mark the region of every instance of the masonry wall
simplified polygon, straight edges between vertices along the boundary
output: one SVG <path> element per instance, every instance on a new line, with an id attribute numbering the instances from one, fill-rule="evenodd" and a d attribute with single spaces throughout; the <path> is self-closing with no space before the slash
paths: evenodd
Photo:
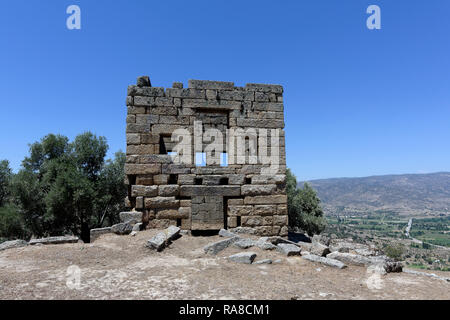
<path id="1" fill-rule="evenodd" d="M 233 229 L 237 227 L 251 228 L 257 235 L 277 235 L 286 236 L 288 220 L 285 184 L 286 180 L 285 144 L 282 87 L 278 85 L 248 84 L 244 87 L 235 87 L 233 82 L 189 80 L 188 88 L 184 88 L 182 83 L 174 83 L 172 88 L 152 87 L 148 77 L 139 77 L 136 85 L 129 86 L 126 102 L 128 111 L 126 122 L 127 156 L 125 168 L 128 186 L 127 207 L 143 213 L 143 221 L 147 228 L 163 228 L 169 225 L 177 225 L 189 230 L 216 230 L 223 228 Z M 268 166 L 258 162 L 222 165 L 217 164 L 202 166 L 191 164 L 176 164 L 169 154 L 173 149 L 175 143 L 170 139 L 173 131 L 180 128 L 186 129 L 194 136 L 203 134 L 209 128 L 214 128 L 223 133 L 225 143 L 227 130 L 238 128 L 279 129 L 279 168 L 274 174 L 262 175 L 261 169 Z M 193 146 L 190 150 L 193 159 L 208 145 L 205 141 L 200 147 Z M 201 121 L 203 125 L 203 132 L 194 131 L 194 121 Z M 251 153 L 249 138 L 246 142 L 247 161 Z"/>

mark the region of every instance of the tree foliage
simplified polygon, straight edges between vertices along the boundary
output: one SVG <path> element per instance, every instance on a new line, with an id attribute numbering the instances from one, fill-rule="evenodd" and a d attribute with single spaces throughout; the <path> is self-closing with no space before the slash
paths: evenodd
<path id="1" fill-rule="evenodd" d="M 25 227 L 24 226 L 22 218 L 16 206 L 9 204 L 0 208 L 0 243 L 1 239 L 10 240 L 20 238 L 26 238 L 28 235 Z"/>
<path id="2" fill-rule="evenodd" d="M 89 132 L 77 136 L 72 143 L 64 136 L 51 134 L 30 145 L 30 155 L 24 159 L 21 170 L 15 175 L 13 183 L 14 197 L 23 217 L 26 226 L 35 236 L 50 236 L 71 233 L 78 235 L 85 241 L 89 239 L 89 229 L 96 227 L 101 227 L 105 222 L 112 223 L 118 221 L 118 214 L 123 208 L 123 200 L 126 194 L 126 187 L 124 183 L 124 172 L 125 154 L 118 152 L 113 160 L 104 161 L 108 148 L 105 137 L 98 137 Z"/>
<path id="3" fill-rule="evenodd" d="M 323 211 L 320 205 L 320 200 L 317 195 L 315 190 L 307 183 L 304 184 L 303 189 L 297 187 L 297 181 L 295 176 L 291 173 L 290 169 L 287 169 L 287 176 L 286 187 L 288 202 L 288 207 L 289 223 L 290 227 L 297 227 L 308 233 L 309 235 L 318 234 L 324 230 L 326 226 L 326 221 L 323 215 Z"/>
<path id="4" fill-rule="evenodd" d="M 9 166 L 9 161 L 7 160 L 4 160 L 0 161 L 0 207 L 4 205 L 5 204 L 10 193 L 10 185 L 12 174 L 12 172 Z"/>

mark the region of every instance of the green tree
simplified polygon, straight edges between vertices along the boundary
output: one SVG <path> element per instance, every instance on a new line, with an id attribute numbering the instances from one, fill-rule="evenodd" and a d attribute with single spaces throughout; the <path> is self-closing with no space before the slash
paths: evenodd
<path id="1" fill-rule="evenodd" d="M 23 221 L 21 216 L 18 210 L 15 206 L 9 204 L 3 207 L 0 207 L 0 240 L 3 239 L 8 240 L 20 238 L 27 238 L 27 233 L 24 227 Z"/>
<path id="2" fill-rule="evenodd" d="M 393 245 L 389 245 L 385 246 L 383 250 L 386 255 L 391 258 L 397 261 L 401 260 L 403 255 L 405 251 L 405 249 L 404 245 L 400 244 L 395 244 Z"/>
<path id="3" fill-rule="evenodd" d="M 9 161 L 7 160 L 3 160 L 1 161 L 0 162 L 0 207 L 4 206 L 10 193 L 10 184 L 12 176 L 12 172 L 9 166 Z"/>
<path id="4" fill-rule="evenodd" d="M 287 191 L 288 205 L 289 225 L 292 227 L 297 227 L 305 231 L 310 235 L 322 233 L 326 226 L 326 221 L 323 215 L 323 211 L 320 205 L 320 200 L 317 195 L 315 190 L 307 183 L 304 184 L 303 189 L 297 187 L 297 178 L 291 173 L 290 169 L 287 169 L 286 190 Z"/>
<path id="5" fill-rule="evenodd" d="M 85 241 L 89 241 L 89 230 L 94 227 L 101 227 L 106 220 L 111 223 L 116 222 L 118 214 L 123 208 L 123 200 L 126 194 L 126 187 L 124 183 L 124 169 L 125 155 L 117 152 L 114 160 L 104 161 L 108 148 L 105 137 L 98 137 L 89 132 L 77 136 L 71 144 L 67 137 L 51 134 L 30 146 L 30 155 L 23 160 L 23 167 L 14 178 L 14 192 L 16 200 L 20 207 L 26 224 L 36 236 L 57 235 L 72 233 L 78 235 Z"/>

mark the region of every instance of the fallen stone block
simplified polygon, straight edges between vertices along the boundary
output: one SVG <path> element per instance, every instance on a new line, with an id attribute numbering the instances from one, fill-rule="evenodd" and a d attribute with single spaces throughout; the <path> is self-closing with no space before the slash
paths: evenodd
<path id="1" fill-rule="evenodd" d="M 141 231 L 143 223 L 137 223 L 133 226 L 132 231 L 132 232 L 136 232 Z"/>
<path id="2" fill-rule="evenodd" d="M 316 262 L 332 267 L 335 267 L 341 269 L 346 268 L 346 265 L 340 261 L 333 259 L 331 259 L 327 257 L 323 257 L 311 254 L 308 254 L 301 257 L 309 261 Z"/>
<path id="3" fill-rule="evenodd" d="M 163 251 L 161 250 L 165 247 L 167 238 L 166 237 L 165 233 L 161 232 L 159 233 L 147 241 L 147 246 L 158 251 Z"/>
<path id="4" fill-rule="evenodd" d="M 272 260 L 270 259 L 265 259 L 261 260 L 258 261 L 252 263 L 254 264 L 272 264 Z"/>
<path id="5" fill-rule="evenodd" d="M 262 237 L 264 238 L 260 238 L 257 242 L 256 240 L 255 246 L 263 250 L 273 250 L 277 248 L 277 246 L 267 241 L 266 242 L 267 237 Z"/>
<path id="6" fill-rule="evenodd" d="M 99 228 L 91 229 L 90 232 L 90 242 L 94 242 L 98 237 L 104 234 L 111 233 L 111 227 L 107 227 L 103 228 Z"/>
<path id="7" fill-rule="evenodd" d="M 311 254 L 312 254 L 325 257 L 326 256 L 331 252 L 328 246 L 318 242 L 313 242 L 311 245 L 309 250 Z"/>
<path id="8" fill-rule="evenodd" d="M 329 254 L 325 257 L 332 259 L 338 260 L 344 263 L 360 266 L 368 266 L 372 264 L 374 264 L 374 260 L 371 259 L 360 255 L 348 253 L 344 253 L 336 251 Z"/>
<path id="9" fill-rule="evenodd" d="M 245 238 L 239 240 L 234 243 L 234 246 L 244 249 L 246 249 L 254 246 L 256 242 L 253 240 Z"/>
<path id="10" fill-rule="evenodd" d="M 236 254 L 228 257 L 228 260 L 239 263 L 250 264 L 251 264 L 256 257 L 257 256 L 256 253 L 252 252 L 244 252 Z"/>
<path id="11" fill-rule="evenodd" d="M 236 235 L 236 234 L 225 229 L 221 229 L 219 232 L 219 236 L 224 237 L 235 237 Z"/>
<path id="12" fill-rule="evenodd" d="M 111 228 L 111 232 L 112 232 L 119 235 L 124 235 L 132 233 L 133 225 L 129 223 L 118 223 L 120 224 L 113 225 Z"/>
<path id="13" fill-rule="evenodd" d="M 23 240 L 14 240 L 10 241 L 7 241 L 0 244 L 0 251 L 8 249 L 23 247 L 28 245 L 28 242 L 27 242 Z"/>
<path id="14" fill-rule="evenodd" d="M 287 256 L 291 256 L 300 255 L 301 251 L 301 248 L 295 245 L 291 244 L 290 244 L 281 243 L 277 245 L 277 251 L 278 251 Z"/>
<path id="15" fill-rule="evenodd" d="M 236 237 L 229 238 L 219 241 L 207 245 L 203 248 L 205 252 L 206 253 L 216 255 L 221 251 L 227 248 L 232 244 L 240 239 L 240 238 L 236 236 Z"/>
<path id="16" fill-rule="evenodd" d="M 31 239 L 29 242 L 30 245 L 43 244 L 43 245 L 52 244 L 56 244 L 73 243 L 77 243 L 79 240 L 79 238 L 75 236 L 61 236 L 59 237 L 52 237 L 37 239 Z"/>
<path id="17" fill-rule="evenodd" d="M 347 242 L 338 242 L 329 245 L 331 252 L 335 252 L 336 251 L 344 253 L 348 253 L 352 251 L 354 251 L 358 249 L 368 249 L 370 248 L 366 245 L 357 243 Z"/>
<path id="18" fill-rule="evenodd" d="M 149 248 L 154 249 L 158 251 L 162 251 L 166 246 L 179 235 L 181 229 L 178 227 L 173 226 L 169 226 L 168 228 L 161 232 L 160 232 L 155 236 L 148 240 L 147 245 Z"/>

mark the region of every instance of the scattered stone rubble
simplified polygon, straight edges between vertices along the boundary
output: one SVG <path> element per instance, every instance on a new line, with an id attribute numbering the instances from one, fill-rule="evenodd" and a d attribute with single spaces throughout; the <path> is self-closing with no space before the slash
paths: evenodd
<path id="1" fill-rule="evenodd" d="M 402 264 L 382 255 L 376 255 L 376 250 L 370 246 L 354 243 L 344 242 L 331 245 L 330 238 L 322 236 L 314 236 L 310 242 L 299 241 L 295 242 L 278 236 L 266 237 L 262 237 L 257 240 L 243 237 L 242 234 L 237 234 L 228 230 L 221 229 L 218 234 L 226 239 L 212 243 L 204 247 L 204 252 L 215 255 L 232 245 L 242 249 L 247 249 L 253 247 L 257 247 L 264 250 L 271 250 L 276 249 L 276 251 L 288 257 L 293 256 L 301 256 L 306 260 L 341 269 L 345 268 L 349 265 L 353 265 L 367 267 L 369 272 L 375 272 L 380 274 L 384 274 L 392 272 L 402 272 Z M 240 257 L 248 257 L 243 251 L 242 255 L 234 255 L 228 258 L 231 261 L 235 261 L 240 259 Z M 273 262 L 269 259 L 254 262 L 254 264 L 271 263 Z M 309 239 L 306 236 L 301 239 Z M 359 252 L 364 254 L 357 254 Z"/>

